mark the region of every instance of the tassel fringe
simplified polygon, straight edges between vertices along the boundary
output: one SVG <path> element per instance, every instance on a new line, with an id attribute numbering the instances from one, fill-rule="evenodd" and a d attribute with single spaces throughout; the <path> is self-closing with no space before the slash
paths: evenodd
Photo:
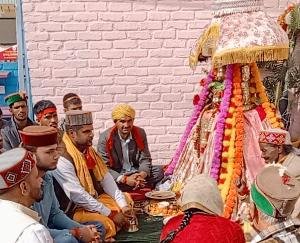
<path id="1" fill-rule="evenodd" d="M 220 24 L 217 22 L 213 23 L 212 23 L 200 37 L 197 41 L 194 48 L 189 57 L 189 65 L 194 71 L 196 67 L 198 62 L 199 56 L 212 56 L 216 48 L 217 41 L 219 40 L 220 34 Z"/>
<path id="2" fill-rule="evenodd" d="M 218 52 L 217 54 L 213 56 L 213 67 L 219 67 L 230 64 L 239 63 L 243 64 L 245 63 L 249 63 L 267 61 L 276 61 L 283 60 L 288 58 L 289 48 L 288 44 L 281 46 L 261 46 L 245 48 L 240 48 L 228 50 L 222 52 Z"/>

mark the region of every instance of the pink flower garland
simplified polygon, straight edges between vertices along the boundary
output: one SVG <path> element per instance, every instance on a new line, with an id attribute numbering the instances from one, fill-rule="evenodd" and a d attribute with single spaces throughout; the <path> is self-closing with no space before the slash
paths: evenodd
<path id="1" fill-rule="evenodd" d="M 233 70 L 233 65 L 228 65 L 226 70 L 225 83 L 225 88 L 224 95 L 221 102 L 220 107 L 220 112 L 217 119 L 216 130 L 216 134 L 214 144 L 214 153 L 212 161 L 212 165 L 210 173 L 211 177 L 217 180 L 218 180 L 220 167 L 221 163 L 222 143 L 223 139 L 225 124 L 225 120 L 227 116 L 230 103 L 230 100 L 232 92 Z"/>
<path id="2" fill-rule="evenodd" d="M 207 77 L 205 81 L 205 84 L 199 95 L 200 99 L 197 105 L 194 106 L 194 109 L 191 117 L 187 125 L 184 133 L 182 137 L 181 138 L 179 145 L 176 150 L 171 162 L 165 172 L 165 175 L 171 175 L 173 172 L 181 154 L 192 129 L 194 126 L 199 116 L 205 105 L 209 91 L 209 84 L 212 82 L 213 78 L 213 71 L 211 71 Z"/>

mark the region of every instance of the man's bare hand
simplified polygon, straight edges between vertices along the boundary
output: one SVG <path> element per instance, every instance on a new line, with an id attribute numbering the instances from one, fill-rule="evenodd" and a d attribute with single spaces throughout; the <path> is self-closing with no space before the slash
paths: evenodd
<path id="1" fill-rule="evenodd" d="M 122 212 L 118 212 L 114 214 L 112 218 L 111 218 L 116 225 L 121 228 L 123 228 L 127 226 L 129 222 L 128 221 L 128 220 L 124 215 Z"/>
<path id="2" fill-rule="evenodd" d="M 89 225 L 91 226 L 84 226 L 76 229 L 72 229 L 71 232 L 72 236 L 73 235 L 79 240 L 85 243 L 99 243 L 100 241 L 100 236 L 95 227 L 96 226 Z"/>
<path id="3" fill-rule="evenodd" d="M 133 174 L 129 176 L 126 177 L 126 181 L 125 183 L 129 186 L 134 187 L 136 186 L 138 174 L 136 173 L 134 174 Z"/>
<path id="4" fill-rule="evenodd" d="M 121 209 L 124 216 L 128 218 L 132 217 L 133 212 L 132 208 L 128 207 L 130 206 L 126 206 Z"/>

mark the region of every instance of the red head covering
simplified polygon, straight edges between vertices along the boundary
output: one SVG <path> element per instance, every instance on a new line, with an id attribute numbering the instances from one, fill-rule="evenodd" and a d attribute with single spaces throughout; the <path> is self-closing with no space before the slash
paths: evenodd
<path id="1" fill-rule="evenodd" d="M 25 127 L 22 131 L 20 131 L 21 138 L 24 145 L 39 147 L 57 144 L 58 140 L 57 135 L 58 137 L 58 131 L 55 129 L 51 127 L 45 126 L 27 126 L 29 127 Z"/>

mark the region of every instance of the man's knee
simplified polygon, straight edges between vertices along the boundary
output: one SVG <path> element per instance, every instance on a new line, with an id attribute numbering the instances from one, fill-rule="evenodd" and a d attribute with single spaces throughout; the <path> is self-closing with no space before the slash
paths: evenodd
<path id="1" fill-rule="evenodd" d="M 162 180 L 164 176 L 163 167 L 164 166 L 158 165 L 154 165 L 153 167 L 152 165 L 151 176 L 153 177 L 153 181 L 155 184 Z"/>
<path id="2" fill-rule="evenodd" d="M 54 243 L 79 243 L 79 241 L 70 233 L 62 232 L 60 233 L 55 235 L 55 237 L 53 237 Z"/>

